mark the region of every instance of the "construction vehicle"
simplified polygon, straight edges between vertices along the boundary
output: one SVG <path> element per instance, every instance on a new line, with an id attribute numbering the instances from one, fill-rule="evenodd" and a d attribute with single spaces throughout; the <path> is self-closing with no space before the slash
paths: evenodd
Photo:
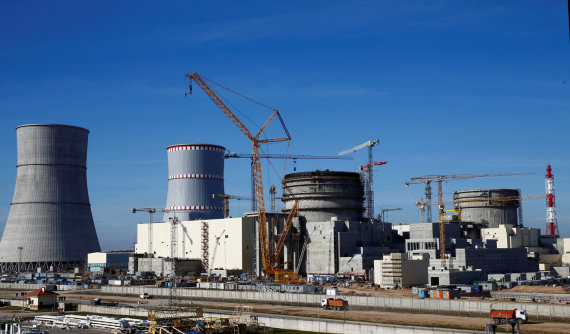
<path id="1" fill-rule="evenodd" d="M 495 310 L 491 309 L 489 316 L 495 322 L 518 321 L 520 324 L 528 322 L 528 315 L 525 310 L 511 309 L 513 310 Z"/>
<path id="2" fill-rule="evenodd" d="M 291 142 L 291 137 L 278 110 L 270 107 L 260 102 L 254 100 L 210 80 L 205 79 L 222 88 L 257 104 L 272 111 L 271 115 L 260 128 L 255 135 L 246 127 L 218 96 L 206 83 L 200 75 L 194 73 L 184 75 L 190 79 L 189 90 L 190 94 L 192 91 L 192 82 L 195 82 L 210 98 L 218 107 L 247 138 L 251 141 L 252 149 L 252 159 L 255 193 L 255 197 L 259 230 L 259 242 L 261 249 L 261 258 L 264 272 L 266 277 L 270 277 L 277 264 L 276 261 L 281 251 L 285 237 L 291 224 L 293 218 L 298 212 L 298 200 L 295 201 L 294 209 L 290 211 L 285 224 L 286 228 L 282 232 L 277 245 L 271 253 L 269 239 L 265 205 L 260 154 L 260 144 L 283 142 Z M 260 139 L 265 130 L 276 117 L 279 121 L 286 136 L 279 138 L 270 138 Z"/>
<path id="3" fill-rule="evenodd" d="M 322 299 L 321 302 L 321 307 L 326 310 L 345 310 L 348 306 L 348 301 L 338 298 L 337 299 L 333 298 L 328 298 L 326 299 Z"/>
<path id="4" fill-rule="evenodd" d="M 414 177 L 410 178 L 410 181 L 405 183 L 406 187 L 412 184 L 426 184 L 426 196 L 428 212 L 428 223 L 431 223 L 431 182 L 433 181 L 437 182 L 438 190 L 438 210 L 440 233 L 440 258 L 442 267 L 445 267 L 446 262 L 445 253 L 446 249 L 445 242 L 445 228 L 444 221 L 445 211 L 442 196 L 442 182 L 460 179 L 487 177 L 508 176 L 523 175 L 536 174 L 532 172 L 516 172 L 514 173 L 482 174 L 462 174 L 440 175 L 427 175 L 419 177 Z"/>

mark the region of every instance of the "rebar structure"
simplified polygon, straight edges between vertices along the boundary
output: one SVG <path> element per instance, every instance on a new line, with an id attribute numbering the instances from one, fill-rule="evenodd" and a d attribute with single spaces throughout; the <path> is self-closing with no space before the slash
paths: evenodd
<path id="1" fill-rule="evenodd" d="M 209 226 L 208 222 L 204 221 L 202 223 L 202 233 L 201 237 L 202 253 L 202 271 L 204 272 L 208 272 L 209 266 Z"/>

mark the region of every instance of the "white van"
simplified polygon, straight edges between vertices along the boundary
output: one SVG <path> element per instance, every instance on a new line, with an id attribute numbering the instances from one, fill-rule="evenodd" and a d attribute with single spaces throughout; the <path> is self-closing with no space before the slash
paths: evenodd
<path id="1" fill-rule="evenodd" d="M 147 293 L 145 292 L 140 294 L 140 299 L 149 299 L 152 297 Z"/>

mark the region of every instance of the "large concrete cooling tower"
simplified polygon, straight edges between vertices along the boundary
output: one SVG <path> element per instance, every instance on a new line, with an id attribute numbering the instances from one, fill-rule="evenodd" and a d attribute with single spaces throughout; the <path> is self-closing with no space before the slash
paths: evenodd
<path id="1" fill-rule="evenodd" d="M 217 145 L 201 144 L 186 144 L 184 145 L 175 145 L 167 147 L 169 173 L 168 180 L 168 190 L 166 208 L 169 212 L 164 214 L 164 221 L 168 221 L 169 218 L 175 216 L 182 220 L 212 219 L 223 218 L 223 198 L 212 198 L 212 194 L 224 194 L 224 156 L 225 148 Z"/>
<path id="2" fill-rule="evenodd" d="M 9 215 L 0 244 L 0 268 L 11 270 L 17 269 L 20 264 L 22 269 L 34 270 L 38 267 L 48 269 L 53 266 L 55 270 L 71 268 L 86 260 L 87 253 L 100 250 L 91 211 L 88 193 L 86 174 L 86 163 L 88 130 L 73 126 L 49 124 L 29 124 L 16 128 L 18 154 L 17 177 L 14 195 Z"/>

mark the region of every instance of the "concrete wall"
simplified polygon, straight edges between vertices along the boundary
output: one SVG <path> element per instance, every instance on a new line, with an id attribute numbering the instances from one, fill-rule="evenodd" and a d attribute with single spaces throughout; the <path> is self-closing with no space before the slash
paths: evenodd
<path id="1" fill-rule="evenodd" d="M 538 271 L 538 263 L 527 258 L 527 252 L 525 248 L 486 248 L 471 248 L 455 249 L 456 256 L 446 262 L 450 268 L 467 268 L 471 267 L 475 269 L 482 269 L 484 277 L 490 273 L 534 272 Z M 430 267 L 441 268 L 441 261 L 437 259 L 430 259 Z"/>
<path id="2" fill-rule="evenodd" d="M 455 300 L 384 297 L 354 296 L 341 296 L 349 302 L 350 307 L 364 309 L 373 309 L 427 312 L 436 312 L 466 314 L 488 314 L 491 308 L 491 303 L 486 301 L 466 300 L 459 299 Z M 326 296 L 322 294 L 300 294 L 251 291 L 227 290 L 215 290 L 180 288 L 177 291 L 182 298 L 187 298 L 191 300 L 217 300 L 229 302 L 235 302 L 246 301 L 256 303 L 298 305 L 320 307 L 320 300 Z M 529 303 L 499 302 L 493 302 L 493 309 L 526 309 L 531 319 L 548 319 L 553 318 L 570 319 L 570 305 L 560 305 Z M 151 295 L 167 297 L 170 289 L 164 288 L 155 288 L 132 286 L 103 286 L 101 292 L 119 295 L 139 295 L 144 291 Z"/>
<path id="3" fill-rule="evenodd" d="M 373 260 L 381 257 L 383 253 L 388 252 L 392 236 L 391 223 L 361 221 L 339 221 L 333 217 L 330 221 L 320 222 L 306 222 L 306 235 L 309 239 L 307 246 L 306 273 L 311 274 L 326 274 L 347 273 L 359 275 L 364 274 L 365 270 L 373 268 Z"/>
<path id="4" fill-rule="evenodd" d="M 533 228 L 526 228 L 516 227 L 510 224 L 504 224 L 494 228 L 485 228 L 481 230 L 481 235 L 483 240 L 493 239 L 497 240 L 497 247 L 500 248 L 539 247 L 539 238 L 540 230 Z"/>
<path id="5" fill-rule="evenodd" d="M 410 224 L 410 239 L 428 239 L 439 238 L 439 223 L 422 223 L 418 224 Z M 461 235 L 461 229 L 459 224 L 449 223 L 445 223 L 445 234 L 446 238 L 453 239 L 459 239 Z"/>
<path id="6" fill-rule="evenodd" d="M 556 247 L 560 253 L 563 253 L 570 254 L 570 238 L 558 238 Z"/>
<path id="7" fill-rule="evenodd" d="M 168 258 L 135 258 L 138 263 L 137 270 L 135 271 L 146 272 L 154 272 L 158 276 L 168 276 L 172 269 L 172 261 Z M 176 259 L 175 262 L 176 275 L 199 275 L 201 272 L 201 259 Z"/>
<path id="8" fill-rule="evenodd" d="M 325 319 L 296 317 L 286 316 L 262 315 L 258 315 L 258 321 L 272 328 L 279 328 L 289 330 L 296 330 L 323 333 L 361 333 L 396 334 L 429 334 L 444 333 L 442 334 L 479 333 L 474 331 L 437 328 L 404 326 L 348 321 Z"/>
<path id="9" fill-rule="evenodd" d="M 442 285 L 465 284 L 471 284 L 475 281 L 485 280 L 486 277 L 482 270 L 461 270 L 453 269 L 443 270 L 440 268 L 433 270 L 428 270 L 428 284 L 433 285 Z"/>

